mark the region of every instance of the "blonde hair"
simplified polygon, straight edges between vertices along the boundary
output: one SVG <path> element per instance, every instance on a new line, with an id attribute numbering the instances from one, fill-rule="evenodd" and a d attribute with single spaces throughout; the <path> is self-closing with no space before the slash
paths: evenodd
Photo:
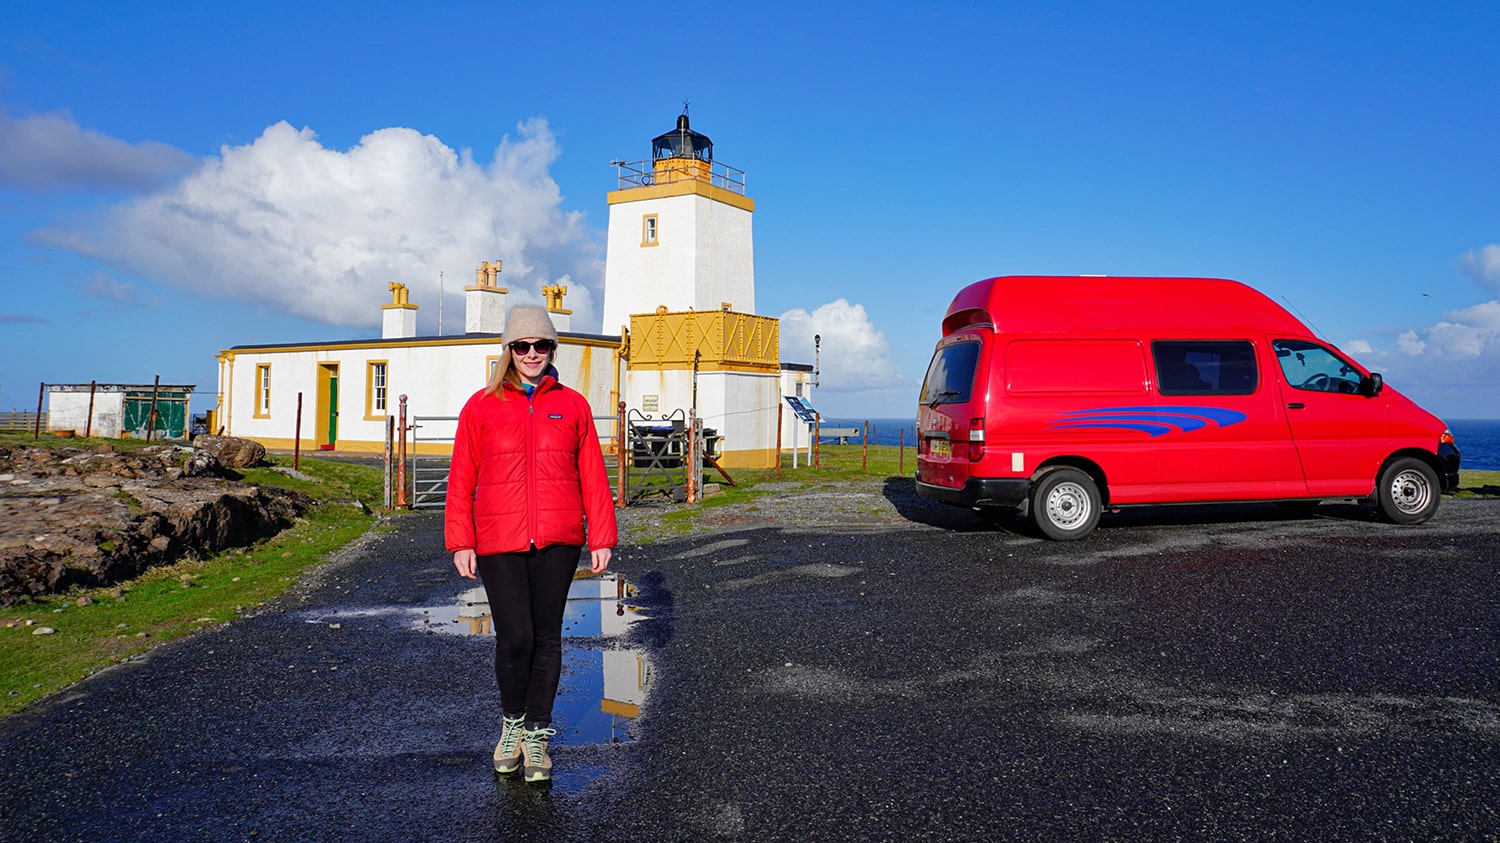
<path id="1" fill-rule="evenodd" d="M 493 395 L 505 401 L 504 384 L 508 382 L 519 389 L 522 384 L 521 377 L 515 366 L 514 358 L 508 342 L 504 347 L 502 354 L 496 362 L 483 390 L 486 395 Z M 553 351 L 547 353 L 547 364 L 550 368 L 554 363 L 557 350 L 555 345 Z"/>

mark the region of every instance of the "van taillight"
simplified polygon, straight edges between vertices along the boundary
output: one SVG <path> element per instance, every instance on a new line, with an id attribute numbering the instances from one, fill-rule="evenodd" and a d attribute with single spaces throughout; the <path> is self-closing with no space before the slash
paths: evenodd
<path id="1" fill-rule="evenodd" d="M 983 458 L 985 450 L 985 434 L 983 418 L 972 418 L 969 427 L 968 457 L 971 462 L 977 462 Z"/>
<path id="2" fill-rule="evenodd" d="M 1455 439 L 1450 430 L 1445 429 L 1440 436 L 1440 443 L 1443 444 L 1451 445 L 1455 444 Z"/>

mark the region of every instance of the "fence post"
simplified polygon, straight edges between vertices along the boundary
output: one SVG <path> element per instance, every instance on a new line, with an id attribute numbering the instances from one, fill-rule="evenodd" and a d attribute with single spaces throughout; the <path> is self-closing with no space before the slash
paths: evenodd
<path id="1" fill-rule="evenodd" d="M 95 397 L 97 386 L 97 381 L 91 381 L 90 396 L 87 419 L 84 439 L 91 438 L 92 422 L 92 416 L 94 409 Z"/>
<path id="2" fill-rule="evenodd" d="M 687 447 L 684 456 L 684 464 L 685 470 L 684 480 L 687 503 L 693 504 L 698 502 L 698 472 L 701 462 L 698 452 L 697 442 L 698 438 L 698 420 L 695 414 L 690 411 L 687 430 Z"/>
<path id="3" fill-rule="evenodd" d="M 392 507 L 392 474 L 393 466 L 392 461 L 393 439 L 395 416 L 387 415 L 385 429 L 385 437 L 383 457 L 383 509 L 389 511 Z"/>
<path id="4" fill-rule="evenodd" d="M 300 471 L 300 427 L 302 415 L 303 403 L 303 394 L 300 390 L 297 394 L 297 400 L 294 424 L 294 463 L 293 467 L 294 471 Z"/>
<path id="5" fill-rule="evenodd" d="M 626 497 L 628 460 L 626 455 L 628 450 L 626 419 L 626 405 L 624 401 L 619 401 L 617 407 L 616 429 L 617 433 L 617 485 L 616 504 L 617 508 L 624 508 L 627 504 Z"/>
<path id="6" fill-rule="evenodd" d="M 864 430 L 862 454 L 862 473 L 868 473 L 867 467 L 868 457 L 868 450 L 870 434 L 870 424 L 867 419 L 864 423 Z"/>
<path id="7" fill-rule="evenodd" d="M 777 475 L 781 475 L 781 457 L 783 426 L 784 413 L 782 408 L 778 403 L 778 420 L 776 440 L 775 459 L 775 471 Z"/>
<path id="8" fill-rule="evenodd" d="M 399 396 L 399 422 L 398 459 L 397 476 L 398 482 L 396 506 L 400 508 L 407 508 L 406 470 L 407 404 L 407 395 L 403 394 Z"/>
<path id="9" fill-rule="evenodd" d="M 813 453 L 813 468 L 821 470 L 821 414 L 815 414 L 812 449 Z"/>
<path id="10" fill-rule="evenodd" d="M 39 393 L 36 413 L 34 423 L 34 440 L 39 439 L 41 423 L 43 402 L 45 394 L 45 382 L 39 382 Z"/>
<path id="11" fill-rule="evenodd" d="M 146 442 L 150 443 L 153 437 L 157 414 L 157 404 L 160 379 L 160 374 L 156 375 L 153 387 L 152 398 L 148 420 Z"/>

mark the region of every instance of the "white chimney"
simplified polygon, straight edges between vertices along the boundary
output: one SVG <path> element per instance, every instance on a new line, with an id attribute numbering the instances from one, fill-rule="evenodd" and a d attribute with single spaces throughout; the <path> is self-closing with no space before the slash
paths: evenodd
<path id="1" fill-rule="evenodd" d="M 505 301 L 508 290 L 498 286 L 498 275 L 501 270 L 501 260 L 482 262 L 476 272 L 476 284 L 465 287 L 465 333 L 502 334 L 504 325 Z"/>
<path id="2" fill-rule="evenodd" d="M 409 303 L 407 286 L 396 282 L 389 282 L 388 287 L 394 297 L 391 303 L 383 306 L 383 324 L 382 339 L 411 338 L 416 336 L 416 313 L 418 306 Z"/>

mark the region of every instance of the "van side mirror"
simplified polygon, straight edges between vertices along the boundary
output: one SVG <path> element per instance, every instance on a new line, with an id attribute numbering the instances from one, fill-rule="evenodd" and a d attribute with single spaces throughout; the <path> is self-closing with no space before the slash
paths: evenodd
<path id="1" fill-rule="evenodd" d="M 1360 393 L 1368 397 L 1374 397 L 1380 394 L 1383 388 L 1383 379 L 1380 373 L 1372 373 L 1367 377 L 1363 378 L 1360 383 Z"/>

